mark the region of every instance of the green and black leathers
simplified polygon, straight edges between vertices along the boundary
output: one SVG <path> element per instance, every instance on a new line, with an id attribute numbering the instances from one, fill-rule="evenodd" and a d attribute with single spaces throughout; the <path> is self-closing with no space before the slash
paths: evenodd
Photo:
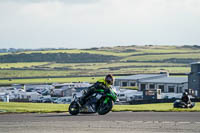
<path id="1" fill-rule="evenodd" d="M 99 80 L 91 86 L 86 90 L 85 91 L 82 97 L 80 97 L 80 101 L 79 101 L 81 105 L 85 104 L 87 97 L 88 97 L 94 93 L 95 93 L 96 90 L 102 89 L 106 91 L 108 90 L 109 92 L 110 85 L 108 84 L 107 83 L 104 79 L 100 79 L 102 80 Z"/>

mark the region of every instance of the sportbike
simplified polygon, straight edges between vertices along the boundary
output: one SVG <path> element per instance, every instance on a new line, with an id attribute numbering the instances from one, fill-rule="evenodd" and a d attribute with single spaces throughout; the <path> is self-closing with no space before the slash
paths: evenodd
<path id="1" fill-rule="evenodd" d="M 80 113 L 98 113 L 100 115 L 104 115 L 111 111 L 115 101 L 117 100 L 117 95 L 116 90 L 112 87 L 108 90 L 110 91 L 106 91 L 103 89 L 99 89 L 95 91 L 92 95 L 87 98 L 86 97 L 86 101 L 84 105 L 80 106 L 79 101 L 78 101 L 79 99 L 75 94 L 74 99 L 71 103 L 68 110 L 71 115 L 76 115 Z"/>

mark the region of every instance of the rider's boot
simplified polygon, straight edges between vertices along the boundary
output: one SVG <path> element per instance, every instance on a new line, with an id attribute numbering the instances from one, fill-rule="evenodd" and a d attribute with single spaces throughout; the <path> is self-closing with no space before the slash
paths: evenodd
<path id="1" fill-rule="evenodd" d="M 83 96 L 79 98 L 78 97 L 78 102 L 77 102 L 81 108 L 85 103 L 86 102 L 84 96 Z"/>

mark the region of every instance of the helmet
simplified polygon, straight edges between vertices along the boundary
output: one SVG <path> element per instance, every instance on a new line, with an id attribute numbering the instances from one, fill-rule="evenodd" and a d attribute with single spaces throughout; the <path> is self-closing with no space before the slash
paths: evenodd
<path id="1" fill-rule="evenodd" d="M 114 78 L 113 77 L 111 74 L 107 74 L 109 75 L 106 75 L 105 80 L 109 85 L 113 85 Z"/>

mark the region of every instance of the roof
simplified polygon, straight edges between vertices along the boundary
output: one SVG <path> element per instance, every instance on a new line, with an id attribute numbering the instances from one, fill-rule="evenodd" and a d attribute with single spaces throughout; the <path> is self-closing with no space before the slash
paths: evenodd
<path id="1" fill-rule="evenodd" d="M 115 79 L 126 80 L 138 80 L 142 79 L 147 78 L 155 77 L 163 75 L 164 74 L 138 74 L 138 75 L 124 76 L 117 78 Z"/>
<path id="2" fill-rule="evenodd" d="M 162 78 L 152 79 L 148 79 L 144 80 L 146 79 L 139 81 L 142 82 L 157 83 L 184 83 L 188 82 L 188 77 L 160 77 Z"/>
<path id="3" fill-rule="evenodd" d="M 200 64 L 200 62 L 192 62 L 191 65 L 196 64 Z"/>

